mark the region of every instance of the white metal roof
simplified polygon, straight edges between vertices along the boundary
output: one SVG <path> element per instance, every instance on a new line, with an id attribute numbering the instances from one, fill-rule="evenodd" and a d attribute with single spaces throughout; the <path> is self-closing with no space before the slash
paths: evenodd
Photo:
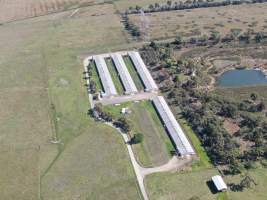
<path id="1" fill-rule="evenodd" d="M 186 155 L 195 154 L 195 153 L 191 145 L 182 129 L 176 120 L 168 105 L 163 97 L 164 96 L 158 96 L 153 98 L 153 102 L 158 112 L 168 131 L 172 139 L 175 144 L 176 148 L 179 152 L 182 155 Z"/>
<path id="2" fill-rule="evenodd" d="M 212 179 L 212 180 L 218 191 L 221 191 L 227 189 L 227 186 L 220 175 L 215 175 L 217 176 L 213 176 Z"/>
<path id="3" fill-rule="evenodd" d="M 125 89 L 125 92 L 126 94 L 137 93 L 138 91 L 135 85 L 127 68 L 125 64 L 121 54 L 117 53 L 113 53 L 115 54 L 111 54 L 112 59 L 119 74 Z"/>
<path id="4" fill-rule="evenodd" d="M 108 69 L 104 58 L 100 55 L 97 55 L 93 57 L 94 61 L 95 61 L 98 72 L 103 86 L 105 91 L 105 96 L 110 96 L 117 95 L 117 92 L 115 87 Z"/>
<path id="5" fill-rule="evenodd" d="M 127 53 L 130 57 L 134 65 L 142 80 L 145 86 L 145 89 L 148 91 L 153 91 L 158 90 L 158 88 L 155 82 L 147 68 L 142 59 L 139 53 L 135 51 L 131 51 Z"/>

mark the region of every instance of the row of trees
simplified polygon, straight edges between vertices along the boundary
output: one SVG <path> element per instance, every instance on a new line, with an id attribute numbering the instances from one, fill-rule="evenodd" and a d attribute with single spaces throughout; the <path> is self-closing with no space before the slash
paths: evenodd
<path id="1" fill-rule="evenodd" d="M 174 10 L 179 10 L 192 9 L 199 8 L 216 7 L 234 5 L 247 4 L 258 3 L 262 3 L 267 2 L 267 0 L 250 0 L 252 1 L 246 0 L 232 0 L 216 1 L 210 0 L 206 1 L 200 0 L 188 0 L 184 2 L 182 1 L 176 2 L 169 1 L 168 0 L 166 4 L 158 4 L 160 3 L 151 4 L 147 7 L 143 8 L 137 5 L 134 7 L 131 6 L 125 13 L 130 14 L 136 14 L 141 13 L 141 11 L 145 13 L 160 12 Z"/>
<path id="2" fill-rule="evenodd" d="M 122 14 L 122 21 L 124 25 L 125 30 L 127 30 L 134 38 L 135 39 L 139 39 L 141 35 L 139 27 L 133 23 L 129 21 L 129 19 L 128 14 Z"/>
<path id="3" fill-rule="evenodd" d="M 114 126 L 120 128 L 121 131 L 128 134 L 129 133 L 132 131 L 132 125 L 128 119 L 124 117 L 121 117 L 116 120 L 114 120 L 114 117 L 109 112 L 105 111 L 102 105 L 100 104 L 96 104 L 94 108 L 89 110 L 88 113 L 89 115 L 97 120 L 99 120 L 107 122 L 112 122 Z M 139 133 L 135 133 L 131 139 L 131 144 L 137 144 L 142 142 L 144 137 L 143 134 Z"/>
<path id="4" fill-rule="evenodd" d="M 179 35 L 174 39 L 173 44 L 177 45 L 178 49 L 184 46 L 192 45 L 199 46 L 205 46 L 209 45 L 209 46 L 217 44 L 221 42 L 221 43 L 238 42 L 243 43 L 247 43 L 247 44 L 252 42 L 259 43 L 267 39 L 267 35 L 263 32 L 254 32 L 251 30 L 242 33 L 241 31 L 237 32 L 236 29 L 232 29 L 229 33 L 222 37 L 219 32 L 211 32 L 210 36 L 205 34 L 198 37 L 184 38 L 183 37 Z"/>

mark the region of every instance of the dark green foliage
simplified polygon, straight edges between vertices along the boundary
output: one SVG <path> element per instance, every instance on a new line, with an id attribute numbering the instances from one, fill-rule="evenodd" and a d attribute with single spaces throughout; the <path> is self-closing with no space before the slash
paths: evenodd
<path id="1" fill-rule="evenodd" d="M 260 100 L 257 94 L 251 94 L 251 98 L 247 100 L 234 99 L 230 96 L 223 96 L 216 93 L 205 91 L 199 88 L 203 82 L 201 76 L 205 77 L 208 75 L 202 72 L 206 69 L 204 58 L 197 61 L 192 57 L 176 60 L 171 52 L 184 42 L 179 36 L 174 43 L 164 44 L 157 43 L 157 45 L 153 43 L 147 46 L 142 49 L 142 55 L 144 55 L 146 63 L 150 63 L 154 60 L 153 66 L 158 66 L 151 69 L 155 71 L 159 70 L 157 82 L 161 85 L 161 92 L 165 93 L 169 103 L 180 112 L 180 113 L 187 121 L 191 127 L 198 136 L 203 146 L 214 164 L 227 166 L 226 172 L 232 174 L 237 174 L 241 172 L 246 168 L 248 169 L 252 167 L 250 161 L 260 161 L 267 157 L 267 124 L 263 116 L 263 112 L 265 108 L 264 102 Z M 224 128 L 224 124 L 225 120 L 229 120 L 233 122 L 238 126 L 239 130 L 233 134 Z M 241 141 L 250 145 L 244 150 Z M 160 61 L 155 61 L 154 57 L 158 57 Z M 164 77 L 161 75 L 164 68 Z M 219 36 L 214 35 L 213 39 Z M 206 38 L 205 40 L 211 40 Z"/>
<path id="2" fill-rule="evenodd" d="M 137 144 L 142 142 L 144 138 L 144 135 L 140 133 L 136 133 L 138 134 L 134 134 L 133 138 L 131 140 L 132 145 L 133 144 Z"/>
<path id="3" fill-rule="evenodd" d="M 89 112 L 92 113 L 95 118 L 99 118 L 105 121 L 110 122 L 112 121 L 112 115 L 109 113 L 104 111 L 102 107 L 102 105 L 98 104 L 96 104 L 94 109 L 91 111 Z"/>
<path id="4" fill-rule="evenodd" d="M 122 117 L 120 118 L 116 121 L 114 123 L 115 126 L 119 127 L 122 131 L 126 133 L 130 132 L 131 128 L 131 124 L 130 123 L 125 117 Z"/>
<path id="5" fill-rule="evenodd" d="M 89 88 L 90 86 L 90 92 L 93 94 L 97 93 L 96 92 L 96 84 L 92 79 L 90 82 Z"/>
<path id="6" fill-rule="evenodd" d="M 177 2 L 167 1 L 166 4 L 161 4 L 155 3 L 155 5 L 150 5 L 146 8 L 141 8 L 140 6 L 136 6 L 134 10 L 131 6 L 126 12 L 133 14 L 140 13 L 141 9 L 146 13 L 155 12 L 159 12 L 173 10 L 177 10 L 194 9 L 198 8 L 215 7 L 225 6 L 232 5 L 239 5 L 243 3 L 249 4 L 256 3 L 263 3 L 267 1 L 265 0 L 258 0 L 248 1 L 244 0 L 232 1 L 227 0 L 221 1 L 207 0 L 209 1 L 197 0 L 199 1 L 193 0 L 186 0 L 185 2 L 181 1 Z"/>

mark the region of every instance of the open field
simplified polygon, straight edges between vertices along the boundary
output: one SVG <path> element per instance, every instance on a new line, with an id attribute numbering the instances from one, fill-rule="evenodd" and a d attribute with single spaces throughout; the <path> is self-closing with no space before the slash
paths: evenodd
<path id="1" fill-rule="evenodd" d="M 150 4 L 161 3 L 166 3 L 166 0 L 133 0 L 135 1 L 129 0 L 116 0 L 118 1 L 114 1 L 114 3 L 116 7 L 116 9 L 117 9 L 122 12 L 126 11 L 130 6 L 135 7 L 137 5 L 142 7 L 147 6 Z"/>
<path id="2" fill-rule="evenodd" d="M 106 106 L 105 110 L 109 112 L 116 118 L 122 117 L 124 115 L 120 113 L 122 107 L 127 107 L 131 110 L 130 114 L 126 115 L 127 119 L 129 119 L 132 126 L 131 136 L 136 133 L 142 133 L 144 136 L 144 141 L 140 144 L 134 144 L 133 147 L 134 153 L 136 154 L 137 158 L 141 165 L 148 167 L 161 165 L 165 163 L 169 160 L 170 156 L 170 152 L 174 150 L 174 148 L 162 125 L 160 120 L 151 102 L 149 101 L 142 101 L 138 103 L 130 103 L 132 102 L 122 104 L 119 106 Z"/>
<path id="3" fill-rule="evenodd" d="M 186 200 L 191 198 L 195 196 L 202 200 L 216 200 L 221 199 L 225 200 L 227 199 L 240 200 L 238 199 L 247 200 L 253 199 L 258 200 L 265 200 L 266 198 L 265 184 L 267 180 L 267 169 L 257 169 L 250 172 L 251 177 L 253 178 L 258 185 L 253 185 L 251 189 L 246 189 L 242 192 L 233 192 L 228 190 L 224 198 L 221 197 L 221 195 L 212 193 L 207 184 L 207 180 L 209 182 L 212 176 L 218 174 L 218 171 L 215 169 L 206 169 L 208 170 L 195 171 L 191 172 L 175 173 L 161 173 L 150 175 L 144 180 L 148 189 L 150 198 L 154 200 L 161 199 L 167 200 L 182 199 Z M 238 183 L 241 177 L 239 176 L 228 176 L 223 179 L 228 183 Z"/>
<path id="4" fill-rule="evenodd" d="M 197 36 L 205 34 L 209 35 L 211 31 L 218 31 L 222 36 L 230 32 L 231 29 L 239 29 L 246 33 L 247 29 L 251 29 L 256 32 L 265 31 L 267 26 L 267 18 L 265 12 L 267 8 L 267 3 L 263 4 L 241 5 L 236 6 L 232 6 L 209 8 L 203 8 L 188 10 L 178 11 L 158 12 L 154 13 L 146 14 L 147 21 L 149 29 L 148 28 L 147 32 L 151 39 L 159 39 L 170 38 L 174 37 L 178 35 L 182 36 L 187 37 Z M 129 20 L 138 26 L 142 25 L 141 24 L 141 18 L 139 14 L 129 15 Z"/>
<path id="5" fill-rule="evenodd" d="M 3 23 L 28 18 L 44 15 L 65 10 L 91 5 L 104 2 L 105 1 L 99 0 L 36 0 L 1 0 L 0 3 L 0 23 Z"/>
<path id="6" fill-rule="evenodd" d="M 19 199 L 23 200 L 36 199 L 71 199 L 79 197 L 83 199 L 106 199 L 111 196 L 117 199 L 128 199 L 135 200 L 140 198 L 138 189 L 126 149 L 119 134 L 110 128 L 92 121 L 87 115 L 88 105 L 88 97 L 84 86 L 82 61 L 78 56 L 85 53 L 107 51 L 107 48 L 119 50 L 128 46 L 119 17 L 113 14 L 114 10 L 112 5 L 100 5 L 82 9 L 72 18 L 68 18 L 72 11 L 35 18 L 19 22 L 0 25 L 0 75 L 1 111 L 0 115 L 1 171 L 0 175 L 1 197 L 7 200 Z M 50 142 L 56 135 L 60 144 L 51 144 Z M 120 191 L 128 191 L 123 196 Z M 107 143 L 109 148 L 102 149 Z"/>
<path id="7" fill-rule="evenodd" d="M 267 101 L 267 95 L 266 90 L 267 92 L 267 86 L 257 86 L 255 87 L 251 87 L 233 88 L 217 88 L 215 92 L 216 93 L 225 96 L 230 96 L 234 98 L 235 99 L 239 99 L 246 100 L 250 98 L 251 93 L 255 93 L 257 94 L 259 99 L 263 100 L 265 103 L 266 105 Z"/>
<path id="8" fill-rule="evenodd" d="M 179 199 L 188 200 L 193 197 L 196 196 L 200 198 L 200 200 L 215 200 L 217 195 L 212 194 L 209 189 L 206 183 L 214 175 L 218 174 L 217 169 L 209 169 L 211 170 L 198 171 L 194 172 L 174 173 L 160 173 L 148 175 L 145 180 L 145 184 L 148 190 L 149 196 L 151 199 L 156 200 L 162 199 L 166 200 L 170 200 Z"/>
<path id="9" fill-rule="evenodd" d="M 129 159 L 121 136 L 112 128 L 104 126 L 100 123 L 96 124 L 91 123 L 83 134 L 72 141 L 67 148 L 44 178 L 42 182 L 43 196 L 44 199 L 71 199 L 77 197 L 84 199 L 106 200 L 111 196 L 116 196 L 116 199 L 133 199 L 131 200 L 139 199 L 139 192 L 136 188 L 137 184 L 133 170 L 128 159 Z"/>
<path id="10" fill-rule="evenodd" d="M 1 188 L 0 191 L 2 199 L 17 199 L 19 195 L 20 197 L 18 198 L 27 200 L 30 199 L 38 199 L 39 195 L 39 151 L 38 147 L 18 148 L 14 148 L 10 149 L 6 148 L 1 148 L 0 153 L 0 164 L 1 168 L 0 173 L 0 184 Z"/>

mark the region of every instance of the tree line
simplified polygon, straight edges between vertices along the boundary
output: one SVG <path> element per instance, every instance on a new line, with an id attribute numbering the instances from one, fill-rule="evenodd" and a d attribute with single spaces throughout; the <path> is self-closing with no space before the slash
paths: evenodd
<path id="1" fill-rule="evenodd" d="M 110 113 L 104 109 L 102 105 L 100 104 L 96 104 L 94 108 L 88 110 L 88 115 L 94 118 L 95 120 L 105 122 L 109 122 L 113 124 L 113 126 L 114 126 L 120 129 L 123 133 L 128 134 L 132 131 L 133 131 L 133 127 L 130 121 L 125 117 L 120 117 L 117 119 Z M 134 133 L 130 141 L 131 144 L 137 144 L 142 142 L 144 138 L 144 137 L 142 133 Z"/>
<path id="2" fill-rule="evenodd" d="M 217 1 L 209 0 L 205 1 L 201 0 L 188 0 L 184 2 L 181 1 L 177 2 L 167 1 L 166 4 L 158 4 L 160 3 L 151 4 L 147 7 L 143 7 L 143 8 L 137 5 L 134 7 L 130 6 L 125 12 L 125 14 L 138 14 L 142 12 L 146 13 L 159 12 L 175 10 L 180 10 L 193 9 L 200 8 L 217 7 L 233 5 L 248 4 L 259 3 L 263 3 L 267 2 L 267 0 L 250 0 L 252 1 L 246 0 L 231 0 Z"/>

